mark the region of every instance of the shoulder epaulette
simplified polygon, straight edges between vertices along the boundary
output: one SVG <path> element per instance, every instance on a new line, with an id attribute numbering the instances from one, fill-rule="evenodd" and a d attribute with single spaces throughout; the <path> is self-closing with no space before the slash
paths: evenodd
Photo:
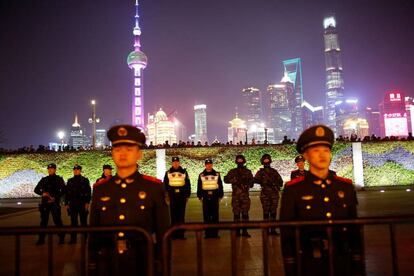
<path id="1" fill-rule="evenodd" d="M 298 177 L 286 183 L 285 186 L 291 186 L 300 182 L 304 180 L 306 178 L 303 176 L 299 176 L 301 177 Z"/>
<path id="2" fill-rule="evenodd" d="M 95 188 L 103 184 L 108 182 L 111 178 L 101 178 L 101 179 L 97 181 L 97 182 L 93 184 L 93 188 Z"/>
<path id="3" fill-rule="evenodd" d="M 146 180 L 160 184 L 162 184 L 162 181 L 155 177 L 148 175 L 142 175 L 142 177 Z"/>
<path id="4" fill-rule="evenodd" d="M 349 184 L 353 184 L 353 183 L 352 179 L 342 177 L 335 175 L 334 174 L 334 178 L 341 181 L 345 182 Z"/>

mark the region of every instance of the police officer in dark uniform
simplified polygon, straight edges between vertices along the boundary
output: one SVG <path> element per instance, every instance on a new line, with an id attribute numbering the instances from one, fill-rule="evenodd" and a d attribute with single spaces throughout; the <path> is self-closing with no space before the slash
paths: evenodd
<path id="1" fill-rule="evenodd" d="M 180 166 L 180 161 L 179 157 L 175 156 L 172 159 L 172 165 L 170 169 L 166 172 L 164 178 L 164 182 L 165 188 L 168 193 L 169 200 L 170 204 L 170 208 L 171 224 L 173 225 L 185 223 L 185 213 L 186 205 L 191 193 L 191 189 L 190 180 L 188 174 L 186 170 Z M 183 230 L 177 230 L 172 237 L 174 239 L 185 239 L 184 232 Z"/>
<path id="2" fill-rule="evenodd" d="M 117 169 L 117 174 L 105 183 L 94 187 L 90 212 L 90 226 L 138 226 L 155 235 L 156 251 L 160 249 L 162 238 L 170 223 L 164 188 L 161 181 L 153 177 L 140 174 L 137 170 L 137 163 L 142 157 L 141 149 L 145 143 L 145 136 L 138 128 L 128 125 L 119 125 L 111 128 L 107 135 L 112 144 L 112 157 Z M 146 252 L 146 240 L 141 234 L 125 232 L 117 232 L 119 233 L 91 234 L 89 240 L 89 275 L 145 275 L 147 267 Z"/>
<path id="3" fill-rule="evenodd" d="M 205 159 L 205 168 L 203 172 L 199 174 L 198 181 L 197 192 L 197 196 L 202 203 L 203 211 L 203 219 L 205 223 L 219 223 L 219 203 L 223 196 L 223 186 L 221 178 L 220 173 L 213 169 L 213 162 L 211 158 Z M 205 232 L 205 238 L 219 238 L 218 233 L 218 229 L 207 229 Z"/>
<path id="4" fill-rule="evenodd" d="M 254 178 L 255 183 L 261 184 L 261 193 L 260 198 L 262 206 L 263 212 L 263 220 L 276 220 L 278 201 L 279 203 L 279 194 L 280 190 L 283 185 L 283 180 L 277 170 L 271 167 L 271 156 L 268 154 L 264 154 L 261 158 L 261 163 L 264 167 L 259 170 L 256 174 Z M 274 228 L 270 230 L 270 235 L 278 235 Z"/>
<path id="5" fill-rule="evenodd" d="M 331 129 L 323 125 L 316 125 L 304 131 L 300 136 L 297 143 L 297 150 L 309 162 L 309 171 L 303 176 L 295 179 L 287 183 L 282 193 L 280 219 L 286 221 L 357 219 L 357 200 L 355 190 L 351 180 L 337 176 L 329 169 L 331 158 L 331 151 L 334 141 L 334 135 Z M 327 232 L 328 227 L 316 226 L 300 227 L 300 244 L 296 245 L 294 228 L 282 228 L 281 244 L 286 275 L 361 275 L 365 274 L 362 252 L 361 228 L 354 225 L 341 225 L 329 227 L 332 231 L 332 244 L 329 244 Z M 329 253 L 331 249 L 333 253 L 333 268 L 329 264 Z M 301 265 L 301 271 L 298 271 L 298 261 Z"/>
<path id="6" fill-rule="evenodd" d="M 295 162 L 298 169 L 296 170 L 291 171 L 291 174 L 290 179 L 292 180 L 298 177 L 300 177 L 304 176 L 306 172 L 305 167 L 305 160 L 303 156 L 302 155 L 298 155 L 297 157 L 296 155 Z"/>
<path id="7" fill-rule="evenodd" d="M 107 164 L 106 164 L 104 165 L 103 166 L 103 172 L 100 178 L 98 178 L 93 186 L 94 187 L 98 185 L 102 184 L 108 181 L 112 178 L 112 169 L 113 169 L 111 165 Z"/>
<path id="8" fill-rule="evenodd" d="M 56 164 L 52 163 L 47 166 L 48 176 L 42 178 L 37 185 L 34 190 L 35 193 L 41 196 L 41 202 L 39 205 L 39 209 L 41 217 L 40 227 L 47 227 L 49 218 L 49 214 L 51 213 L 55 225 L 59 227 L 63 226 L 61 217 L 61 213 L 60 198 L 64 195 L 65 191 L 65 184 L 63 178 L 57 175 L 56 174 Z M 38 240 L 36 244 L 41 245 L 45 243 L 45 234 L 40 234 Z M 64 244 L 64 234 L 59 234 L 59 244 Z"/>
<path id="9" fill-rule="evenodd" d="M 254 179 L 251 171 L 245 167 L 246 160 L 243 155 L 237 155 L 235 161 L 237 165 L 237 168 L 231 169 L 225 177 L 224 175 L 224 183 L 231 183 L 232 187 L 232 209 L 234 217 L 234 221 L 236 222 L 240 221 L 240 213 L 242 216 L 242 221 L 249 221 L 250 200 L 249 195 L 249 189 L 253 187 L 254 183 Z M 251 237 L 245 228 L 244 228 L 242 232 L 242 236 L 247 237 Z M 240 236 L 240 231 L 237 231 L 237 236 Z"/>
<path id="10" fill-rule="evenodd" d="M 77 164 L 73 168 L 73 172 L 74 176 L 67 181 L 65 200 L 65 207 L 67 211 L 71 218 L 71 226 L 75 227 L 78 226 L 78 216 L 80 221 L 81 226 L 87 226 L 87 218 L 89 210 L 89 204 L 91 200 L 91 189 L 89 179 L 81 175 L 82 167 Z M 72 232 L 70 242 L 71 244 L 75 244 L 77 240 L 77 234 Z"/>

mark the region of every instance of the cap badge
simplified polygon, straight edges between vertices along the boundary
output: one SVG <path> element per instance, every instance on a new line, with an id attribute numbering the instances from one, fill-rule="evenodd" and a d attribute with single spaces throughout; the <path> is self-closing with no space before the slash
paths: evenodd
<path id="1" fill-rule="evenodd" d="M 315 134 L 317 137 L 321 137 L 325 136 L 325 131 L 323 127 L 317 127 L 316 132 L 315 130 Z"/>
<path id="2" fill-rule="evenodd" d="M 120 127 L 117 132 L 118 135 L 122 137 L 127 135 L 128 133 L 128 132 L 124 127 Z"/>
<path id="3" fill-rule="evenodd" d="M 141 191 L 138 193 L 138 197 L 141 199 L 145 199 L 146 197 L 146 193 L 143 191 Z"/>
<path id="4" fill-rule="evenodd" d="M 345 194 L 343 191 L 338 191 L 338 197 L 340 198 L 344 198 Z"/>

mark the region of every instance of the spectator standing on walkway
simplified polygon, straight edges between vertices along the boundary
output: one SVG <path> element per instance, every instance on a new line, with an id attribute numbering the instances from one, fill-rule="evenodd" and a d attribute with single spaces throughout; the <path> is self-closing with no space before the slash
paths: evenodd
<path id="1" fill-rule="evenodd" d="M 254 178 L 254 182 L 261 185 L 261 191 L 260 198 L 262 206 L 263 212 L 263 220 L 276 220 L 277 210 L 279 200 L 279 196 L 280 190 L 283 185 L 283 180 L 277 170 L 271 167 L 271 156 L 268 154 L 264 154 L 261 158 L 261 163 L 263 166 L 256 174 Z M 277 235 L 276 231 L 273 227 L 270 231 L 270 235 Z"/>
<path id="2" fill-rule="evenodd" d="M 306 171 L 305 168 L 305 160 L 303 156 L 301 155 L 299 155 L 295 157 L 295 161 L 297 168 L 296 170 L 291 171 L 291 174 L 290 179 L 292 180 L 296 178 L 304 176 Z"/>
<path id="3" fill-rule="evenodd" d="M 174 156 L 172 159 L 172 165 L 170 169 L 166 172 L 164 178 L 164 182 L 165 188 L 168 193 L 169 200 L 170 204 L 170 208 L 171 224 L 173 225 L 185 223 L 185 215 L 186 205 L 191 193 L 191 189 L 190 180 L 186 169 L 182 168 L 180 164 L 180 160 L 178 156 Z M 183 230 L 178 230 L 173 234 L 172 239 L 185 239 L 184 232 Z"/>
<path id="4" fill-rule="evenodd" d="M 49 214 L 51 214 L 55 225 L 59 227 L 63 226 L 61 215 L 61 210 L 60 201 L 65 192 L 65 184 L 63 178 L 57 175 L 56 174 L 56 164 L 52 163 L 47 166 L 48 176 L 42 178 L 38 183 L 34 190 L 35 193 L 41 196 L 41 202 L 39 205 L 39 209 L 41 218 L 40 225 L 42 227 L 47 227 L 49 218 Z M 45 234 L 40 234 L 38 240 L 36 244 L 41 245 L 45 243 Z M 59 244 L 64 244 L 64 233 L 59 234 Z"/>
<path id="5" fill-rule="evenodd" d="M 351 180 L 339 177 L 329 170 L 331 159 L 331 151 L 334 141 L 334 135 L 331 129 L 322 125 L 316 125 L 304 131 L 300 136 L 296 145 L 297 150 L 309 163 L 309 171 L 303 176 L 295 179 L 287 183 L 282 193 L 280 219 L 284 221 L 327 220 L 353 219 L 357 218 L 357 200 L 355 190 Z M 315 226 L 301 227 L 300 232 L 300 244 L 296 244 L 295 231 L 292 227 L 282 228 L 281 244 L 285 271 L 285 275 L 364 275 L 364 269 L 362 243 L 360 227 L 353 225 L 330 226 L 330 227 Z M 332 243 L 330 244 L 327 230 L 332 230 Z M 332 253 L 333 266 L 330 268 L 329 257 L 329 252 Z M 299 261 L 301 270 L 297 271 Z"/>
<path id="6" fill-rule="evenodd" d="M 203 217 L 204 223 L 219 223 L 219 203 L 223 196 L 223 186 L 221 178 L 220 173 L 213 169 L 213 162 L 211 158 L 205 159 L 205 168 L 203 172 L 199 174 L 198 180 L 197 191 L 197 196 L 202 203 L 203 213 Z M 218 233 L 218 229 L 207 229 L 205 232 L 205 238 L 219 238 Z"/>
<path id="7" fill-rule="evenodd" d="M 68 179 L 66 188 L 65 201 L 65 207 L 71 219 L 71 226 L 75 227 L 78 226 L 78 218 L 81 226 L 87 226 L 87 218 L 89 211 L 89 206 L 91 199 L 91 189 L 89 179 L 81 175 L 82 171 L 82 167 L 77 164 L 73 168 L 73 178 Z M 74 245 L 77 241 L 77 233 L 71 233 L 70 243 Z"/>
<path id="8" fill-rule="evenodd" d="M 235 222 L 240 222 L 240 214 L 243 221 L 249 221 L 249 216 L 250 204 L 249 189 L 253 187 L 254 183 L 252 172 L 245 166 L 246 160 L 243 155 L 237 155 L 235 161 L 237 165 L 237 168 L 231 169 L 224 178 L 224 182 L 232 184 L 232 198 L 231 203 Z M 242 235 L 244 237 L 250 237 L 249 233 L 248 233 L 246 228 L 243 228 Z M 237 236 L 240 236 L 240 230 L 237 231 Z"/>
<path id="9" fill-rule="evenodd" d="M 161 181 L 153 177 L 140 174 L 137 169 L 137 163 L 142 157 L 141 147 L 145 144 L 145 136 L 138 128 L 128 125 L 119 125 L 111 128 L 107 135 L 112 144 L 112 157 L 118 173 L 108 181 L 95 187 L 92 198 L 90 220 L 90 226 L 136 226 L 144 229 L 155 236 L 155 246 L 158 259 L 160 256 L 160 250 L 162 238 L 170 224 L 164 189 Z M 147 243 L 144 237 L 136 232 L 121 232 L 114 233 L 91 234 L 89 240 L 89 275 L 146 275 L 147 263 L 146 247 Z"/>

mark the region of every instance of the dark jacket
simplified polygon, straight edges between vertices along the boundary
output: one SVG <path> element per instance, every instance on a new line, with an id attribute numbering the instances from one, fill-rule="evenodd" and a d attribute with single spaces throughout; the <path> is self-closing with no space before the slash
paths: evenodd
<path id="1" fill-rule="evenodd" d="M 170 199 L 173 198 L 181 197 L 182 198 L 186 198 L 190 197 L 191 193 L 191 186 L 189 177 L 187 171 L 180 166 L 176 169 L 175 170 L 172 166 L 165 174 L 164 179 L 164 186 L 170 197 Z M 175 177 L 182 177 L 184 180 L 183 185 L 179 186 L 174 186 L 174 182 L 173 184 L 171 180 Z"/>
<path id="2" fill-rule="evenodd" d="M 60 200 L 61 198 L 65 193 L 65 184 L 63 178 L 55 174 L 51 175 L 49 175 L 42 178 L 38 183 L 34 190 L 35 193 L 42 196 L 42 202 L 44 204 L 60 204 Z M 46 192 L 49 193 L 50 197 L 45 197 L 41 195 Z"/>
<path id="3" fill-rule="evenodd" d="M 73 177 L 69 179 L 68 180 L 66 188 L 65 205 L 81 205 L 89 203 L 91 200 L 91 189 L 89 181 L 89 179 L 80 175 Z"/>
<path id="4" fill-rule="evenodd" d="M 217 197 L 222 198 L 224 194 L 223 190 L 223 186 L 220 174 L 213 169 L 209 172 L 205 170 L 201 173 L 200 174 L 198 178 L 197 192 L 197 196 L 200 200 L 201 199 L 206 196 L 210 196 L 210 197 L 214 196 Z M 203 182 L 201 178 L 209 176 L 218 177 L 217 182 L 217 189 L 208 190 L 204 190 L 203 187 Z"/>

